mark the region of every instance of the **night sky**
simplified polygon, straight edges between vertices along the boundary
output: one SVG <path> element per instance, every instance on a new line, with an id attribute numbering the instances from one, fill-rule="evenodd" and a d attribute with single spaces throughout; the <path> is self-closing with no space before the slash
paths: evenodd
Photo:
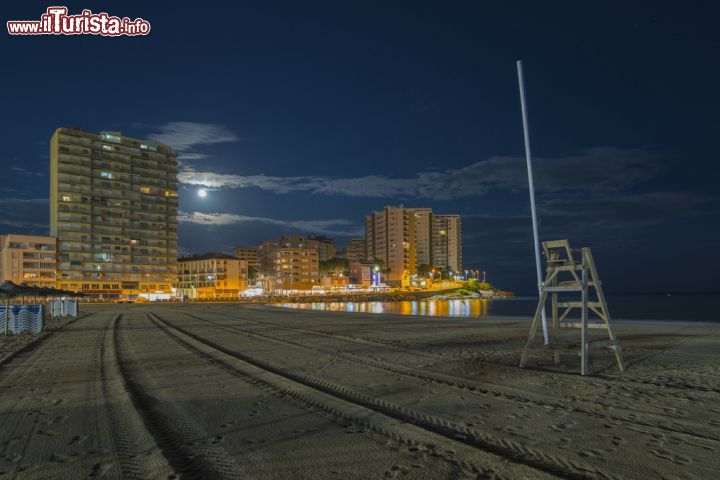
<path id="1" fill-rule="evenodd" d="M 524 62 L 542 239 L 570 238 L 574 244 L 592 246 L 607 292 L 717 291 L 720 265 L 720 204 L 718 174 L 720 139 L 720 48 L 717 2 L 372 2 L 368 1 L 326 2 L 93 2 L 5 2 L 2 20 L 38 19 L 49 5 L 65 4 L 73 14 L 84 9 L 149 20 L 153 29 L 148 37 L 9 36 L 3 25 L 0 71 L 2 77 L 0 233 L 48 232 L 49 139 L 57 126 L 77 126 L 89 131 L 108 130 L 169 143 L 180 155 L 180 244 L 184 252 L 228 250 L 286 233 L 316 233 L 331 236 L 340 244 L 362 233 L 364 214 L 389 204 L 432 208 L 437 212 L 463 215 L 464 267 L 486 270 L 490 282 L 521 293 L 535 289 L 532 239 L 515 60 Z M 202 200 L 196 193 L 204 185 L 210 193 Z"/>

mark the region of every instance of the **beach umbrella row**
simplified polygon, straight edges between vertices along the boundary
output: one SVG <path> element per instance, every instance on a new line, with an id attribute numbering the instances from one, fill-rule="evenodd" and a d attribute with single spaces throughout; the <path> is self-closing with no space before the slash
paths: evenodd
<path id="1" fill-rule="evenodd" d="M 7 335 L 7 330 L 9 322 L 9 300 L 19 296 L 23 297 L 27 296 L 48 298 L 53 297 L 80 297 L 85 295 L 78 292 L 47 287 L 32 286 L 24 284 L 16 284 L 11 281 L 7 280 L 0 284 L 0 299 L 5 299 L 5 335 Z"/>

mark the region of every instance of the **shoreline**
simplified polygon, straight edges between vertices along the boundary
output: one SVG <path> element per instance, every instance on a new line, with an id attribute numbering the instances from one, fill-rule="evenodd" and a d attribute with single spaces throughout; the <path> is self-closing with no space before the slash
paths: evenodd
<path id="1" fill-rule="evenodd" d="M 405 317 L 439 318 L 448 319 L 464 319 L 503 320 L 522 321 L 531 322 L 532 316 L 502 315 L 466 316 L 440 315 L 412 314 L 410 315 L 394 312 L 355 312 L 337 311 L 297 307 L 290 307 L 275 303 L 269 303 L 263 304 L 257 303 L 256 306 L 267 307 L 289 311 L 309 311 L 330 314 L 355 314 L 378 315 L 391 315 Z M 649 325 L 647 324 L 666 325 L 707 326 L 720 326 L 720 320 L 716 321 L 710 320 L 705 321 L 695 320 L 632 319 L 620 318 L 613 318 L 612 323 Z M 314 303 L 312 302 L 283 302 L 286 303 Z"/>

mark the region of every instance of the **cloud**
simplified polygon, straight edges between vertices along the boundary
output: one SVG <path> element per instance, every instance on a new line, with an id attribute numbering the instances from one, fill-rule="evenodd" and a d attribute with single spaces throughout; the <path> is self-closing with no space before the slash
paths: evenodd
<path id="1" fill-rule="evenodd" d="M 192 223 L 201 225 L 216 226 L 223 226 L 243 224 L 258 223 L 279 227 L 286 229 L 312 233 L 343 236 L 355 236 L 363 233 L 363 228 L 356 223 L 346 219 L 308 220 L 282 220 L 263 217 L 257 217 L 228 213 L 208 213 L 195 211 L 193 212 L 180 212 L 178 218 L 180 222 Z"/>
<path id="2" fill-rule="evenodd" d="M 12 197 L 10 198 L 0 198 L 0 226 L 7 228 L 16 229 L 25 233 L 46 233 L 48 226 L 47 219 L 49 198 L 20 198 Z"/>
<path id="3" fill-rule="evenodd" d="M 39 176 L 41 177 L 47 175 L 43 172 L 37 172 L 26 169 L 21 167 L 15 166 L 14 166 L 10 169 L 18 174 L 29 176 Z"/>
<path id="4" fill-rule="evenodd" d="M 298 192 L 329 195 L 380 198 L 423 198 L 437 200 L 447 200 L 487 195 L 494 191 L 517 191 L 527 189 L 527 175 L 524 157 L 495 156 L 462 168 L 433 172 L 422 172 L 410 177 L 402 178 L 374 175 L 351 178 L 337 178 L 321 176 L 303 176 L 287 177 L 263 175 L 240 175 L 198 171 L 192 168 L 185 168 L 179 175 L 179 181 L 184 184 L 227 189 L 257 188 L 279 194 Z M 641 149 L 622 149 L 601 147 L 582 150 L 563 156 L 551 158 L 535 158 L 534 165 L 536 185 L 539 193 L 549 193 L 563 191 L 617 192 L 655 177 L 662 169 L 662 155 Z"/>
<path id="5" fill-rule="evenodd" d="M 180 158 L 184 160 L 198 160 L 208 158 L 206 154 L 199 152 L 193 150 L 199 146 L 240 141 L 240 138 L 223 125 L 192 122 L 170 122 L 155 128 L 158 132 L 150 134 L 148 138 L 170 145 L 174 151 L 178 152 Z"/>
<path id="6" fill-rule="evenodd" d="M 49 198 L 18 198 L 12 197 L 10 198 L 0 198 L 0 205 L 4 210 L 10 205 L 37 204 L 49 204 Z"/>

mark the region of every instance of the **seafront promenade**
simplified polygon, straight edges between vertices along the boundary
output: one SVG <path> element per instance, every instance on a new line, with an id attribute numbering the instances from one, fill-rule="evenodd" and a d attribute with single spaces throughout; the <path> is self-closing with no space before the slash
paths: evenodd
<path id="1" fill-rule="evenodd" d="M 0 474 L 15 478 L 256 478 L 685 478 L 689 464 L 696 478 L 712 478 L 720 467 L 720 373 L 716 353 L 720 345 L 720 326 L 622 323 L 617 325 L 628 370 L 623 377 L 615 371 L 610 353 L 594 354 L 593 377 L 578 375 L 577 345 L 566 348 L 558 367 L 541 351 L 532 356 L 528 370 L 516 367 L 528 326 L 527 318 L 460 318 L 334 313 L 237 304 L 175 305 L 83 305 L 80 318 L 68 321 L 12 357 L 6 354 L 21 343 L 3 343 L 0 371 Z"/>

